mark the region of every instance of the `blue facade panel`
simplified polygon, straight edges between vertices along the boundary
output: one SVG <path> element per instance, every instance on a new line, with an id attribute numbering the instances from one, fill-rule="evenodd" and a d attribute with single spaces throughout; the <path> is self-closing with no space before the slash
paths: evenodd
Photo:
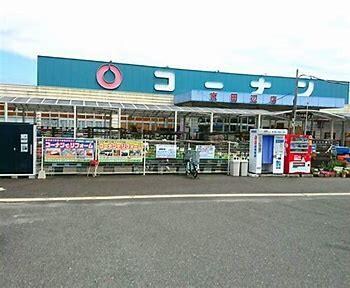
<path id="1" fill-rule="evenodd" d="M 223 84 L 222 91 L 251 94 L 257 89 L 251 86 L 251 81 L 257 81 L 262 77 L 264 81 L 270 83 L 271 87 L 265 89 L 263 94 L 284 96 L 285 95 L 294 95 L 295 78 L 270 76 L 240 74 L 204 71 L 177 69 L 165 67 L 159 67 L 127 64 L 117 63 L 113 63 L 121 72 L 123 79 L 121 85 L 114 91 L 121 91 L 147 93 L 164 93 L 177 95 L 194 90 L 205 90 L 210 91 L 214 90 L 205 88 L 205 82 L 219 82 Z M 88 89 L 104 89 L 96 82 L 96 72 L 105 62 L 85 60 L 38 56 L 38 85 L 75 88 Z M 302 94 L 307 88 L 311 80 L 314 84 L 311 97 L 323 98 L 327 101 L 332 98 L 339 99 L 338 103 L 348 103 L 349 91 L 349 82 L 337 83 L 332 83 L 321 80 L 316 80 L 300 79 L 306 82 L 306 88 L 298 89 Z M 154 76 L 155 71 L 160 71 L 173 73 L 175 80 L 175 88 L 171 91 L 162 91 L 156 90 L 154 85 L 159 84 L 168 85 L 167 79 L 164 79 Z M 281 103 L 285 102 L 288 99 L 281 99 Z"/>

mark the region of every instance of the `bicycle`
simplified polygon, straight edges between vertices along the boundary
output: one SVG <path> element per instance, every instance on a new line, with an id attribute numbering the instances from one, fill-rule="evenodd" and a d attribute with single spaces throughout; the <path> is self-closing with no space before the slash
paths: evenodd
<path id="1" fill-rule="evenodd" d="M 185 171 L 186 175 L 191 175 L 194 179 L 198 177 L 199 169 L 199 151 L 196 151 L 188 150 L 185 155 L 185 164 L 186 162 Z"/>
<path id="2" fill-rule="evenodd" d="M 159 166 L 160 174 L 163 174 L 169 172 L 171 170 L 169 164 L 169 159 L 165 159 L 162 161 L 160 161 Z"/>

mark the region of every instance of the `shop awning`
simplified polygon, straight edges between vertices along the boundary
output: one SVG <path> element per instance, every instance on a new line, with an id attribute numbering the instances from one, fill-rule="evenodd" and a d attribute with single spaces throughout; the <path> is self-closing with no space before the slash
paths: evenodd
<path id="1" fill-rule="evenodd" d="M 193 107 L 170 105 L 161 105 L 141 104 L 123 103 L 119 102 L 103 101 L 57 99 L 53 98 L 28 97 L 0 96 L 0 103 L 6 103 L 18 106 L 28 111 L 52 111 L 71 112 L 73 107 L 76 106 L 80 111 L 87 112 L 115 111 L 121 109 L 121 110 L 139 114 L 153 114 L 157 115 L 162 114 L 170 114 L 176 111 L 181 113 L 198 114 L 208 114 L 212 113 L 222 115 L 252 116 L 261 115 L 273 115 L 273 112 L 260 109 L 237 109 L 221 108 L 199 107 Z"/>
<path id="2" fill-rule="evenodd" d="M 329 119 L 333 119 L 344 120 L 347 118 L 346 115 L 342 115 L 327 111 L 323 110 L 304 109 L 297 109 L 297 114 L 299 113 L 303 113 L 303 114 L 307 113 L 318 116 L 318 117 L 322 118 L 322 117 L 329 120 Z M 292 110 L 289 110 L 285 111 L 273 112 L 272 116 L 273 115 L 276 116 L 281 115 L 279 116 L 290 114 L 294 111 Z"/>

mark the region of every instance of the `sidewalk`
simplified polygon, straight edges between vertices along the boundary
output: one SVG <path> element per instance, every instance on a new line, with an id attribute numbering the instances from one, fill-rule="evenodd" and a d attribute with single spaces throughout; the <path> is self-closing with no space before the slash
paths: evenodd
<path id="1" fill-rule="evenodd" d="M 223 175 L 200 175 L 200 179 L 192 179 L 183 175 L 149 175 L 145 176 L 137 175 L 112 175 L 107 176 L 99 176 L 95 178 L 83 176 L 53 176 L 49 177 L 45 180 L 31 179 L 0 179 L 0 187 L 5 188 L 5 191 L 0 191 L 0 198 L 53 197 L 103 196 L 139 195 L 156 194 L 197 194 L 206 193 L 210 194 L 217 193 L 319 193 L 342 192 L 350 192 L 349 179 L 337 178 L 309 178 L 265 177 L 258 178 L 250 177 L 231 177 Z"/>

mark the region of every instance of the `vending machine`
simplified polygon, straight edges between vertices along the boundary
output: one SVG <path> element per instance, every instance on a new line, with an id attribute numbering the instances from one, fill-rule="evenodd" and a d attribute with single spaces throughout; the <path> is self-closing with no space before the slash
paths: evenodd
<path id="1" fill-rule="evenodd" d="M 311 165 L 312 143 L 312 136 L 308 135 L 304 135 L 288 134 L 286 137 L 285 148 L 286 152 L 285 156 L 284 167 L 285 173 L 290 174 L 309 174 L 311 171 Z"/>
<path id="2" fill-rule="evenodd" d="M 255 174 L 269 173 L 276 174 L 283 174 L 284 166 L 284 154 L 285 136 L 287 133 L 287 129 L 251 129 L 250 132 L 249 164 L 249 172 Z"/>

